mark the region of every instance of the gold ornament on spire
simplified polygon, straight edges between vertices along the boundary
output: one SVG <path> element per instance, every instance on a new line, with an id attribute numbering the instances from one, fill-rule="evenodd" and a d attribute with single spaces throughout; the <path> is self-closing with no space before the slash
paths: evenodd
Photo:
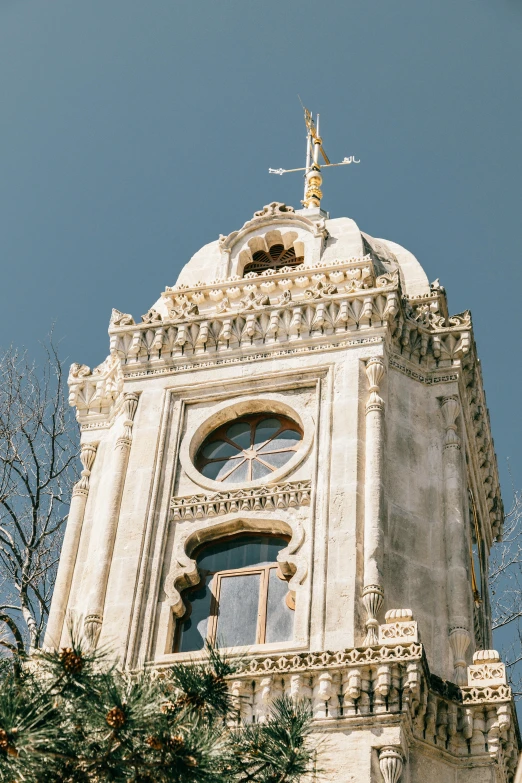
<path id="1" fill-rule="evenodd" d="M 321 168 L 348 165 L 352 163 L 361 163 L 353 156 L 345 157 L 342 162 L 332 164 L 326 154 L 322 145 L 322 139 L 319 132 L 320 122 L 320 117 L 318 113 L 315 122 L 312 114 L 301 102 L 304 112 L 305 123 L 307 131 L 306 167 L 287 170 L 281 168 L 277 169 L 269 168 L 269 173 L 282 175 L 286 173 L 305 171 L 304 177 L 305 181 L 303 204 L 306 209 L 319 208 L 323 194 L 321 189 L 322 181 Z M 320 164 L 320 155 L 322 156 L 324 163 Z"/>

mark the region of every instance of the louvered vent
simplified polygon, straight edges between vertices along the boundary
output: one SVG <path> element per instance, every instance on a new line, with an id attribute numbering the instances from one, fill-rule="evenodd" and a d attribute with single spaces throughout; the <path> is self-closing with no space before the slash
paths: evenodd
<path id="1" fill-rule="evenodd" d="M 295 249 L 292 247 L 285 249 L 283 244 L 275 244 L 270 247 L 269 251 L 259 250 L 253 253 L 253 261 L 246 265 L 243 274 L 251 272 L 261 272 L 268 268 L 277 269 L 286 266 L 294 266 L 303 263 L 303 257 L 297 257 L 295 253 Z"/>

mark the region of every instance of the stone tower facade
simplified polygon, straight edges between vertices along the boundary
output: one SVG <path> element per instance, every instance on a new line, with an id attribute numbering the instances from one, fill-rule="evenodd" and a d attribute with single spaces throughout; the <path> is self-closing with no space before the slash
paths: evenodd
<path id="1" fill-rule="evenodd" d="M 502 532 L 503 512 L 494 450 L 469 311 L 449 316 L 444 288 L 429 281 L 415 257 L 399 245 L 363 234 L 352 219 L 330 217 L 318 207 L 299 210 L 272 202 L 235 232 L 201 248 L 138 324 L 131 315 L 112 310 L 109 357 L 93 370 L 75 363 L 69 374 L 70 398 L 81 426 L 82 476 L 74 491 L 47 633 L 48 646 L 66 644 L 69 613 L 81 618 L 90 644 L 110 643 L 126 668 L 149 662 L 159 667 L 200 654 L 206 638 L 243 654 L 242 668 L 230 685 L 245 721 L 263 721 L 273 698 L 283 693 L 311 700 L 317 732 L 325 735 L 318 763 L 331 783 L 355 781 L 475 783 L 512 780 L 519 750 L 518 728 L 503 664 L 491 646 L 491 621 L 486 579 L 489 551 Z"/>

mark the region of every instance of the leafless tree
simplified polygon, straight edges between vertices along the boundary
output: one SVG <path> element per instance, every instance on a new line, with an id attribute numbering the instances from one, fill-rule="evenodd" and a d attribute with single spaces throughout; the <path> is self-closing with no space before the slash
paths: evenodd
<path id="1" fill-rule="evenodd" d="M 492 626 L 497 638 L 502 640 L 502 657 L 506 664 L 512 686 L 516 696 L 522 697 L 522 492 L 514 491 L 511 511 L 505 516 L 503 540 L 492 548 L 490 564 L 489 582 L 491 591 L 492 607 Z"/>
<path id="2" fill-rule="evenodd" d="M 0 622 L 0 645 L 6 650 L 22 652 L 40 644 L 48 615 L 63 533 L 73 483 L 77 476 L 77 430 L 65 397 L 62 366 L 51 337 L 44 347 L 46 360 L 39 367 L 29 360 L 26 353 L 12 347 L 0 355 Z"/>

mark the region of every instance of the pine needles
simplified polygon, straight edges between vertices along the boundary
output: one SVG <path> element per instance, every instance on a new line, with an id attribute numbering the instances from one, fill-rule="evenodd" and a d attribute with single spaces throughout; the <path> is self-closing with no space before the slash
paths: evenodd
<path id="1" fill-rule="evenodd" d="M 132 781 L 138 783 L 296 783 L 311 767 L 312 749 L 309 737 L 311 718 L 308 706 L 296 704 L 284 698 L 276 702 L 266 723 L 238 726 L 234 704 L 229 695 L 226 678 L 235 672 L 235 666 L 215 649 L 209 648 L 207 658 L 202 661 L 176 665 L 165 671 L 146 669 L 132 675 L 119 670 L 106 650 L 89 652 L 73 628 L 71 646 L 56 652 L 42 652 L 26 664 L 4 663 L 0 668 L 0 781 L 10 783 L 101 783 L 105 781 Z"/>

